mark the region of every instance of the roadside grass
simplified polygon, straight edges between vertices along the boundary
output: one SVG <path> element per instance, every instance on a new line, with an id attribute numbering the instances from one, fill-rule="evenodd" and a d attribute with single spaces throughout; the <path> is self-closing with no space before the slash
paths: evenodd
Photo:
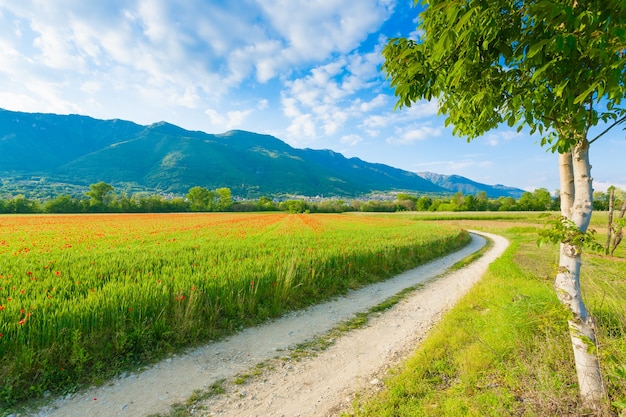
<path id="1" fill-rule="evenodd" d="M 605 408 L 594 412 L 582 408 L 578 398 L 578 388 L 567 325 L 568 312 L 558 303 L 553 286 L 558 251 L 556 246 L 536 247 L 537 230 L 543 226 L 535 216 L 497 220 L 484 220 L 453 214 L 452 222 L 471 228 L 505 235 L 512 243 L 504 255 L 493 263 L 484 277 L 452 310 L 448 312 L 410 359 L 390 376 L 383 391 L 370 398 L 359 396 L 348 416 L 570 416 L 593 415 L 626 416 L 626 310 L 623 303 L 626 298 L 626 250 L 619 248 L 614 259 L 594 254 L 585 254 L 582 277 L 582 290 L 591 313 L 597 320 L 599 349 L 603 373 L 609 397 Z M 606 238 L 602 217 L 602 213 L 595 215 L 593 225 L 598 231 L 598 242 Z"/>

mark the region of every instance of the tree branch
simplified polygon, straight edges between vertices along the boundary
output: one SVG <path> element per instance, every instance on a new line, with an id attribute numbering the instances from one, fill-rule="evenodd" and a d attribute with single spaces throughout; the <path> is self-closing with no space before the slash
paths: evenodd
<path id="1" fill-rule="evenodd" d="M 593 139 L 589 141 L 589 145 L 596 141 L 598 139 L 605 134 L 611 129 L 616 126 L 626 121 L 626 116 L 623 116 L 623 117 L 619 119 L 606 129 L 598 135 Z"/>

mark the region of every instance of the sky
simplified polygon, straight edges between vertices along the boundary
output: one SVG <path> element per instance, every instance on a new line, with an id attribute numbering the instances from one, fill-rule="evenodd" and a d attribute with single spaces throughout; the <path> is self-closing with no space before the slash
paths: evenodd
<path id="1" fill-rule="evenodd" d="M 394 110 L 396 98 L 382 70 L 381 50 L 390 37 L 416 37 L 418 11 L 409 0 L 0 0 L 0 108 L 16 111 L 85 115 L 101 119 L 123 119 L 146 125 L 165 120 L 189 130 L 219 133 L 237 129 L 272 135 L 297 148 L 330 149 L 341 154 L 410 171 L 461 175 L 485 184 L 502 184 L 529 190 L 545 188 L 552 192 L 559 188 L 557 157 L 539 145 L 540 137 L 502 127 L 468 143 L 466 139 L 453 136 L 451 127 L 444 127 L 445 116 L 437 114 L 437 102 L 417 102 L 409 108 Z M 610 184 L 626 190 L 626 142 L 623 130 L 616 128 L 592 145 L 590 153 L 595 190 L 605 190 Z"/>

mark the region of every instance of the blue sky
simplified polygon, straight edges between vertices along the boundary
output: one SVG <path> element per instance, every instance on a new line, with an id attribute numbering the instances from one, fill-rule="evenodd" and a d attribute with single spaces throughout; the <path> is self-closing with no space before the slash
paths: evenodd
<path id="1" fill-rule="evenodd" d="M 486 184 L 503 184 L 529 190 L 544 187 L 551 191 L 559 189 L 557 157 L 539 146 L 538 138 L 503 127 L 469 143 L 451 135 L 451 128 L 444 127 L 444 117 L 437 115 L 437 102 L 420 102 L 408 109 L 394 111 L 395 97 L 380 69 L 382 62 L 380 52 L 388 37 L 415 36 L 417 9 L 412 7 L 412 0 L 221 0 L 0 0 L 0 108 L 19 111 L 85 115 L 105 119 L 127 119 L 144 125 L 164 120 L 190 130 L 218 133 L 238 129 L 271 134 L 297 148 L 330 149 L 352 157 L 409 170 L 462 175 Z M 626 190 L 626 171 L 623 167 L 626 147 L 623 130 L 615 129 L 593 145 L 590 151 L 595 190 L 603 190 L 612 184 Z"/>

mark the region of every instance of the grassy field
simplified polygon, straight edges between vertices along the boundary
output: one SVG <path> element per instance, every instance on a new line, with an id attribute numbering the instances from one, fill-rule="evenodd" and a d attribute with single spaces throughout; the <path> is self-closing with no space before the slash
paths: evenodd
<path id="1" fill-rule="evenodd" d="M 350 415 L 363 416 L 578 416 L 590 415 L 626 416 L 626 247 L 619 248 L 614 259 L 592 253 L 585 254 L 582 275 L 582 288 L 587 305 L 597 322 L 599 347 L 603 375 L 609 396 L 605 408 L 596 412 L 582 409 L 578 397 L 578 389 L 567 325 L 568 312 L 558 303 L 553 286 L 558 252 L 555 246 L 539 248 L 535 242 L 543 221 L 537 214 L 525 213 L 482 214 L 452 213 L 448 215 L 422 213 L 405 215 L 412 219 L 427 220 L 500 234 L 508 238 L 512 244 L 504 255 L 491 265 L 483 280 L 456 306 L 443 319 L 405 365 L 386 380 L 386 389 L 374 398 L 361 398 Z M 606 238 L 606 213 L 595 213 L 591 224 L 598 232 L 598 241 L 603 243 Z"/>
<path id="2" fill-rule="evenodd" d="M 460 228 L 402 218 L 334 215 L 222 214 L 109 215 L 41 215 L 0 217 L 0 393 L 0 414 L 22 400 L 70 391 L 83 384 L 98 384 L 121 370 L 151 362 L 173 352 L 279 315 L 288 310 L 302 307 L 367 283 L 386 278 L 462 246 L 470 239 Z"/>

